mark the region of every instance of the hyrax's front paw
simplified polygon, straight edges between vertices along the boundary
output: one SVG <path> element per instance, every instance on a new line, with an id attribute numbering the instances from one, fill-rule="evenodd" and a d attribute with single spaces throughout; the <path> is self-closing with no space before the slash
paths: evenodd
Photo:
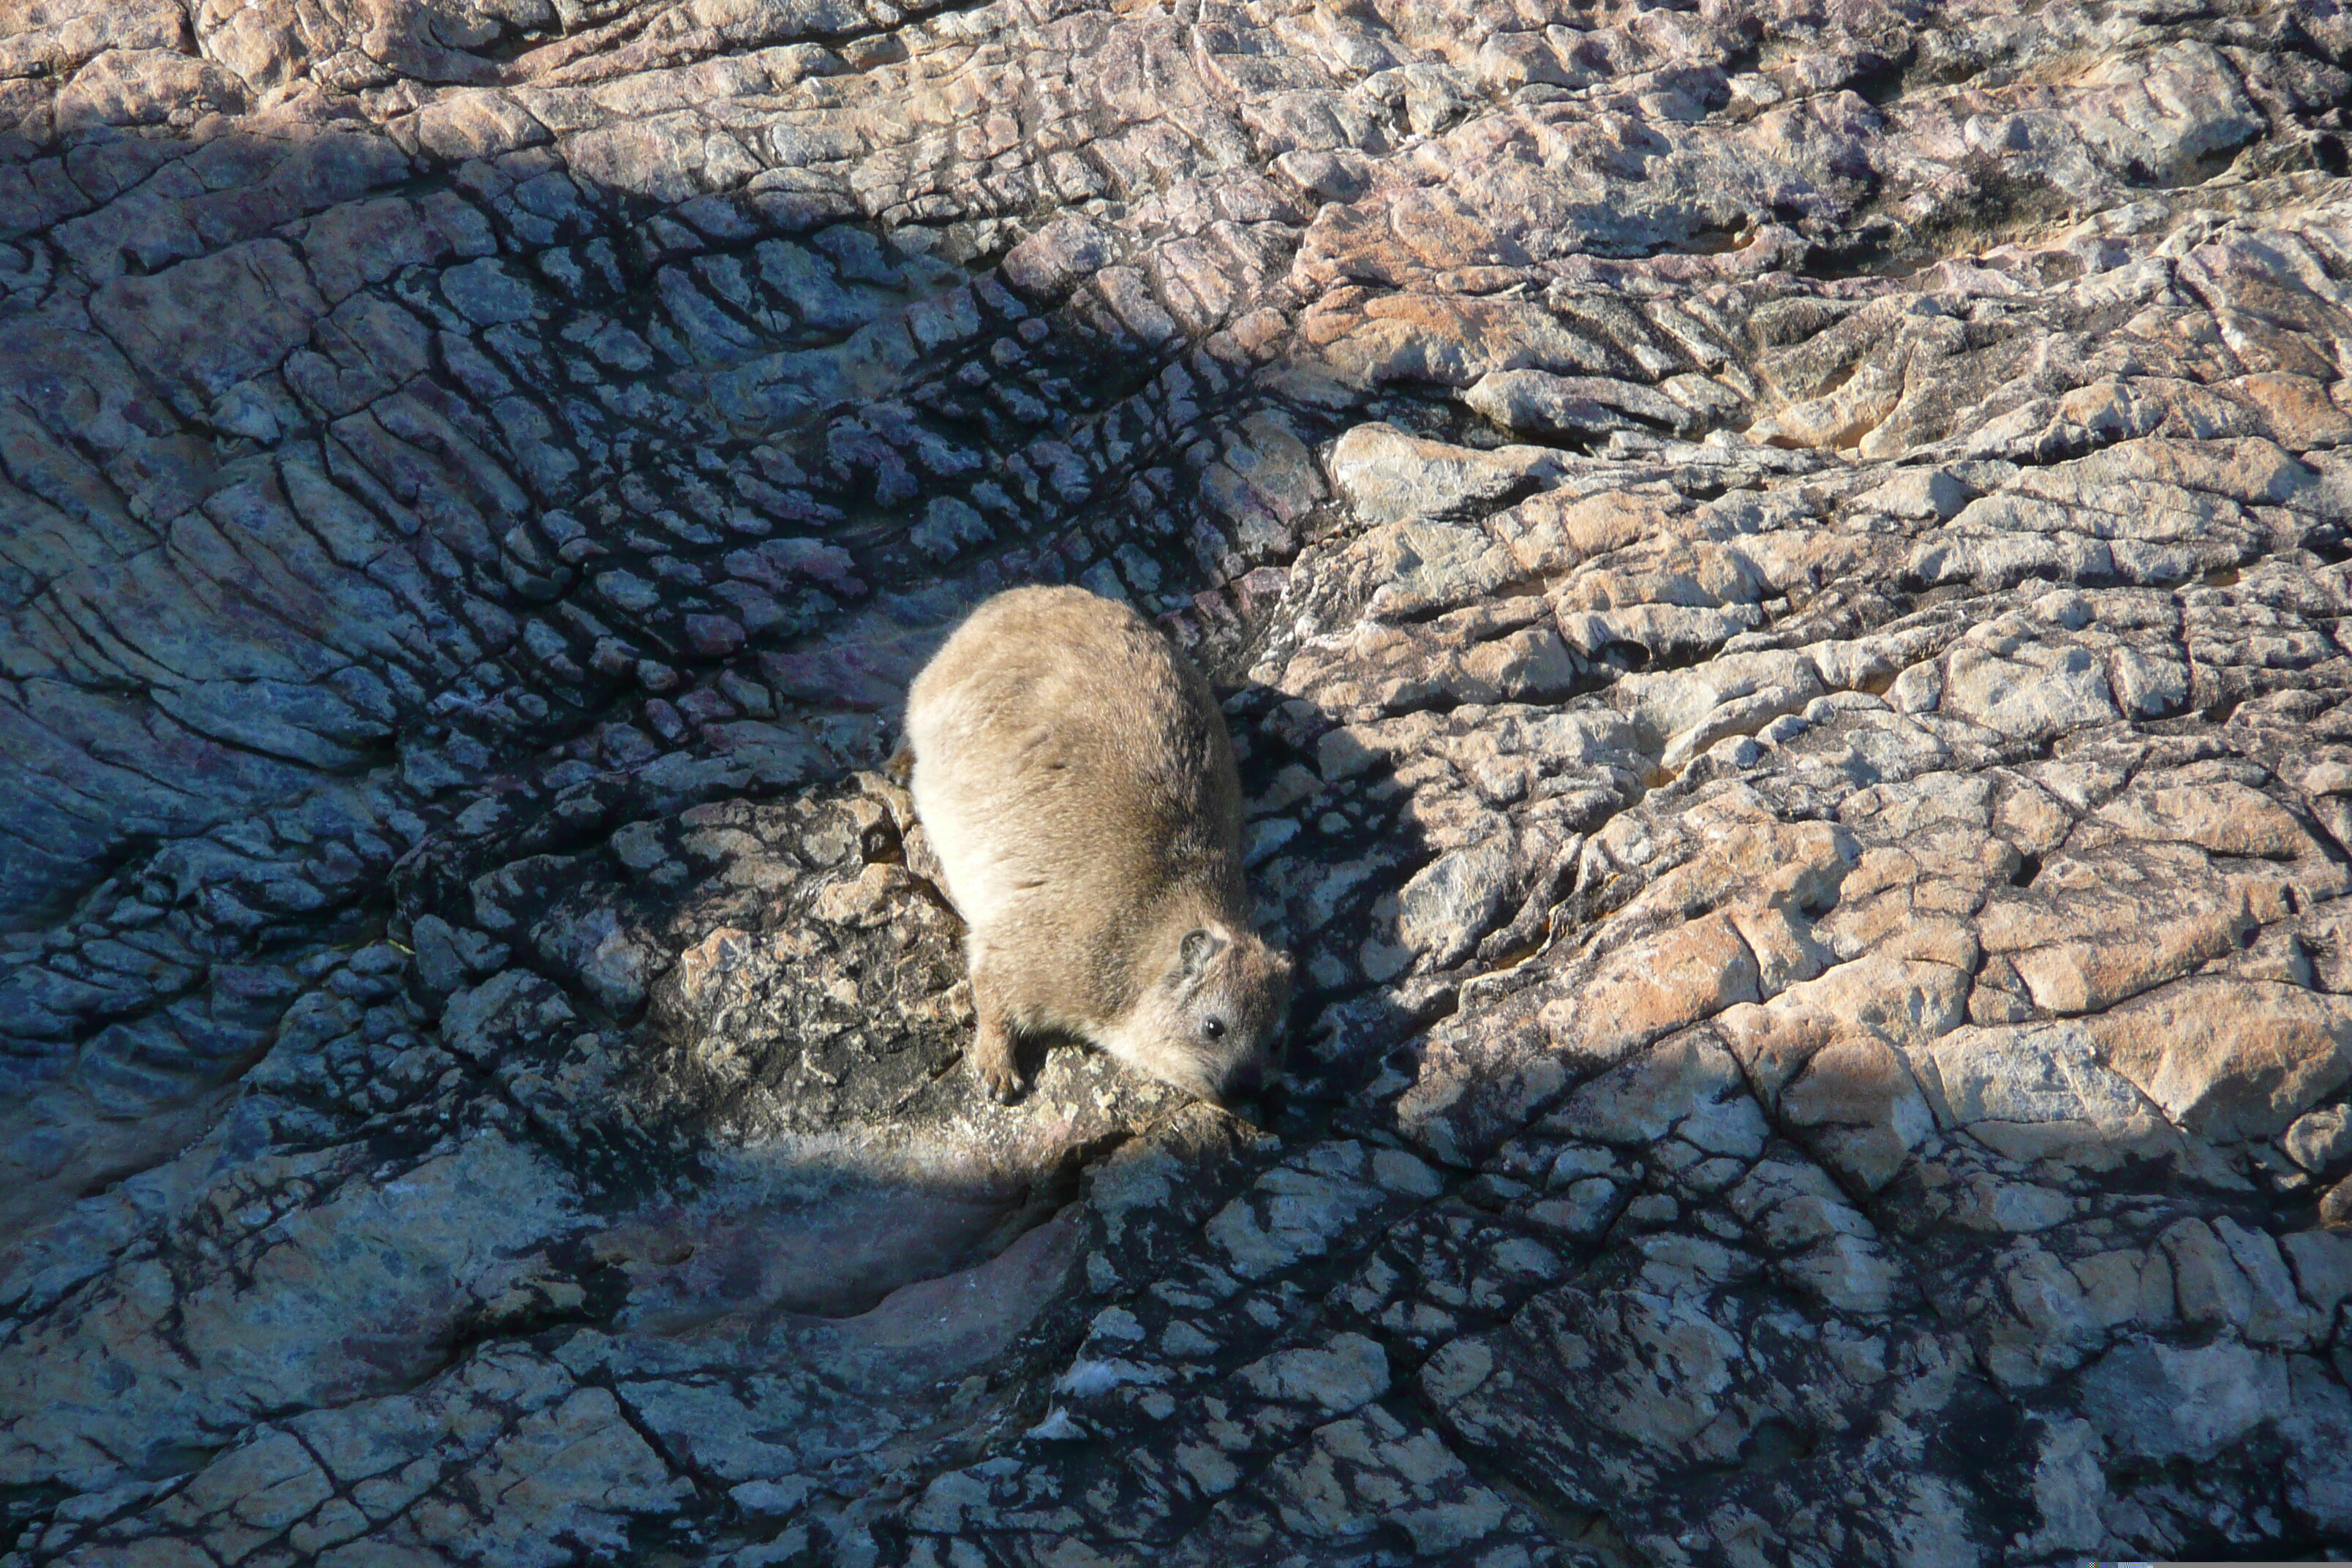
<path id="1" fill-rule="evenodd" d="M 974 1071 L 988 1096 L 999 1104 L 1011 1105 L 1022 1098 L 1026 1089 L 1025 1081 L 1018 1070 L 1009 1065 L 996 1066 L 985 1063 L 975 1057 L 973 1063 Z"/>
<path id="2" fill-rule="evenodd" d="M 997 1103 L 1009 1105 L 1020 1099 L 1026 1087 L 1026 1080 L 1017 1065 L 1014 1044 L 1008 1030 L 984 1020 L 975 1037 L 971 1055 L 972 1068 L 986 1092 Z"/>

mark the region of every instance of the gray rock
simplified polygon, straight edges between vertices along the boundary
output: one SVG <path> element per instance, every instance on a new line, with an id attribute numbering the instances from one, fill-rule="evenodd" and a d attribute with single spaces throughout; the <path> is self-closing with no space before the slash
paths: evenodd
<path id="1" fill-rule="evenodd" d="M 2189 1350 L 2137 1337 L 2116 1347 L 2084 1372 L 2081 1382 L 2084 1414 L 2115 1449 L 2146 1459 L 2208 1461 L 2262 1425 L 2282 1419 L 2289 1412 L 2287 1371 L 2284 1360 L 2225 1340 Z"/>
<path id="2" fill-rule="evenodd" d="M 2281 1138 L 2282 1146 L 2305 1168 L 2316 1171 L 2337 1162 L 2352 1152 L 2352 1110 L 2338 1104 L 2309 1112 L 2298 1118 Z"/>
<path id="3" fill-rule="evenodd" d="M 1244 1367 L 1236 1374 L 1241 1384 L 1267 1398 L 1313 1404 L 1330 1415 L 1347 1414 L 1382 1395 L 1391 1384 L 1387 1355 L 1377 1343 L 1358 1334 L 1342 1334 L 1323 1347 L 1283 1352 Z"/>
<path id="4" fill-rule="evenodd" d="M 1407 949 L 1424 955 L 1433 966 L 1445 966 L 1466 955 L 1498 916 L 1510 892 L 1511 858 L 1507 847 L 1491 840 L 1477 847 L 1448 854 L 1413 876 L 1398 894 L 1398 939 Z"/>
<path id="5" fill-rule="evenodd" d="M 1332 478 L 1357 514 L 1375 522 L 1447 517 L 1478 502 L 1489 503 L 1529 484 L 1556 459 L 1540 448 L 1517 446 L 1488 453 L 1419 439 L 1386 424 L 1353 427 L 1334 447 L 1328 461 Z"/>

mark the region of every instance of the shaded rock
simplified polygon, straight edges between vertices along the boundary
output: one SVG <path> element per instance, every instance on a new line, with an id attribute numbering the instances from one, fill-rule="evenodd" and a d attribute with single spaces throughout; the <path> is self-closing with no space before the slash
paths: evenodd
<path id="1" fill-rule="evenodd" d="M 2138 1338 L 2117 1347 L 2084 1373 L 2082 1384 L 2084 1414 L 2110 1444 L 2142 1458 L 2209 1460 L 2261 1425 L 2285 1415 L 2289 1388 L 2283 1361 L 2228 1341 L 2185 1350 Z"/>

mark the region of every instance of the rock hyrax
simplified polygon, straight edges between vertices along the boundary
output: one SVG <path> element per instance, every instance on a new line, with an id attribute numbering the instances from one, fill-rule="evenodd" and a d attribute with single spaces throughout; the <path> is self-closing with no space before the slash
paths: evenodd
<path id="1" fill-rule="evenodd" d="M 978 1024 L 972 1060 L 982 1083 L 1002 1101 L 1019 1093 L 1015 1037 L 1051 1031 L 1077 1037 L 1176 1088 L 1213 1100 L 1245 1095 L 1264 1082 L 1287 1009 L 1291 963 L 1250 931 L 1239 846 L 1240 797 L 1232 742 L 1208 685 L 1153 626 L 1129 606 L 1071 586 L 1006 591 L 983 604 L 953 634 L 912 684 L 906 724 L 914 761 L 910 792 L 944 876 L 945 890 L 968 925 L 966 949 Z"/>

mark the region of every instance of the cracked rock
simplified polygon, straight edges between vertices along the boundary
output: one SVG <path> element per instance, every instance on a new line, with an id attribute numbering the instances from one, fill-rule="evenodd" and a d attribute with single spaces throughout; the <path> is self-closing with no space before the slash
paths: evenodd
<path id="1" fill-rule="evenodd" d="M 48 0 L 0 16 L 0 1561 L 6 1563 L 1454 1564 L 1516 1568 L 2244 1559 L 2352 1553 L 2352 25 L 2336 5 L 1565 5 L 429 0 Z M 1153 616 L 1215 685 L 1241 758 L 1255 921 L 1299 961 L 1284 1085 L 1228 1113 L 1055 1040 L 1015 1107 L 975 1089 L 961 926 L 891 760 L 906 683 L 971 604 L 1019 583 L 1078 583 Z"/>

